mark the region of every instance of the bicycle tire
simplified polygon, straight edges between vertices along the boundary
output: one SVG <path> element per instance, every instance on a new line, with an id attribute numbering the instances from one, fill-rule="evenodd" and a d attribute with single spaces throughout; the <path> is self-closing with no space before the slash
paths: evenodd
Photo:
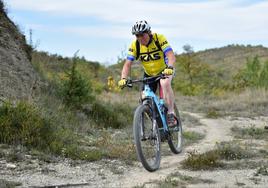
<path id="1" fill-rule="evenodd" d="M 174 102 L 174 107 L 175 115 L 177 119 L 177 127 L 175 128 L 169 129 L 168 136 L 168 144 L 171 150 L 174 154 L 178 154 L 181 153 L 183 145 L 182 127 L 182 125 L 180 115 L 177 107 L 175 103 Z M 175 129 L 177 130 L 174 130 Z"/>
<path id="2" fill-rule="evenodd" d="M 150 172 L 157 170 L 160 166 L 161 155 L 160 151 L 161 147 L 160 140 L 160 135 L 158 126 L 155 119 L 154 121 L 153 118 L 153 113 L 151 107 L 147 104 L 143 104 L 139 106 L 138 106 L 135 112 L 134 116 L 133 127 L 134 139 L 136 147 L 136 150 L 138 157 L 144 168 Z M 149 148 L 143 148 L 143 147 L 147 142 L 147 140 L 149 144 L 153 146 L 155 150 L 152 156 L 154 160 L 151 160 L 147 154 L 147 151 L 149 154 Z M 151 129 L 151 131 L 146 132 L 147 128 Z M 145 121 L 146 116 L 148 118 L 145 123 Z M 146 123 L 148 119 L 148 126 Z"/>

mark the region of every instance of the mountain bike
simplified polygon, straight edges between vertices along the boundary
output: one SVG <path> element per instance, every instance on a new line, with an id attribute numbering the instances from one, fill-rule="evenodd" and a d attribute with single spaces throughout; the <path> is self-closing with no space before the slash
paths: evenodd
<path id="1" fill-rule="evenodd" d="M 141 97 L 140 104 L 135 111 L 133 123 L 133 128 L 134 138 L 136 149 L 137 154 L 140 161 L 145 169 L 151 172 L 155 171 L 160 167 L 161 153 L 161 141 L 167 141 L 170 148 L 173 153 L 177 154 L 182 151 L 182 144 L 183 140 L 182 135 L 182 126 L 179 112 L 176 105 L 174 103 L 174 107 L 176 123 L 172 128 L 168 126 L 167 121 L 167 112 L 168 110 L 165 104 L 163 97 L 163 93 L 159 83 L 159 97 L 150 89 L 149 84 L 153 82 L 157 82 L 158 80 L 168 78 L 162 74 L 157 76 L 149 77 L 137 80 L 127 80 L 127 87 L 132 87 L 134 83 L 143 83 L 144 85 L 143 96 Z"/>

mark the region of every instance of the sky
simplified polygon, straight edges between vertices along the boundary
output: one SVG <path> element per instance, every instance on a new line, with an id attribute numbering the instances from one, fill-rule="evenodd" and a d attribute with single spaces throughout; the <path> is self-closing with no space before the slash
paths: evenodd
<path id="1" fill-rule="evenodd" d="M 105 65 L 113 64 L 117 62 L 118 57 L 124 57 L 131 42 L 135 38 L 131 33 L 131 28 L 137 20 L 147 20 L 151 27 L 153 32 L 164 34 L 173 49 L 177 53 L 183 53 L 182 47 L 186 44 L 191 45 L 195 51 L 222 47 L 230 44 L 257 45 L 262 45 L 268 47 L 268 0 L 37 0 L 3 0 L 8 10 L 8 15 L 19 27 L 26 36 L 29 43 L 29 31 L 32 30 L 32 42 L 36 49 L 63 56 L 72 57 L 77 50 L 79 50 L 78 56 L 83 56 L 88 60 L 93 61 L 97 61 Z"/>

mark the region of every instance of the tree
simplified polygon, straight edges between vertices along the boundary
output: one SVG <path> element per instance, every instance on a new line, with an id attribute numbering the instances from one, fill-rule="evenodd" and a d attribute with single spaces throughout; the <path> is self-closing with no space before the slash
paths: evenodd
<path id="1" fill-rule="evenodd" d="M 63 82 L 62 89 L 61 93 L 63 97 L 63 100 L 67 106 L 73 107 L 76 108 L 80 108 L 83 104 L 88 102 L 94 99 L 94 97 L 92 94 L 92 90 L 90 82 L 88 81 L 84 78 L 82 76 L 76 69 L 77 62 L 78 58 L 76 57 L 76 53 L 73 59 L 73 64 L 69 73 L 67 73 L 67 77 L 68 79 Z"/>
<path id="2" fill-rule="evenodd" d="M 264 88 L 268 89 L 268 61 L 266 61 L 263 66 L 262 70 L 259 77 L 259 85 L 260 87 L 264 87 Z"/>

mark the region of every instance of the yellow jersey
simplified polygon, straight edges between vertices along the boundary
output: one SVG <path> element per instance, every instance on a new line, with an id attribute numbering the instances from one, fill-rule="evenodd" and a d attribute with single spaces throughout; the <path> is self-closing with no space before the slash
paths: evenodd
<path id="1" fill-rule="evenodd" d="M 127 59 L 131 61 L 134 61 L 135 59 L 141 63 L 143 67 L 146 74 L 150 76 L 154 76 L 157 75 L 166 68 L 168 63 L 168 59 L 166 57 L 166 53 L 172 49 L 169 44 L 164 35 L 155 33 L 150 36 L 150 40 L 148 45 L 146 46 L 142 45 L 138 43 L 139 47 L 139 51 L 140 51 L 138 59 L 137 59 L 136 58 L 138 54 L 136 44 L 136 40 L 133 40 L 133 41 L 130 46 L 128 52 Z M 157 40 L 159 43 L 159 45 L 157 45 Z M 158 48 L 160 47 L 161 49 Z"/>

